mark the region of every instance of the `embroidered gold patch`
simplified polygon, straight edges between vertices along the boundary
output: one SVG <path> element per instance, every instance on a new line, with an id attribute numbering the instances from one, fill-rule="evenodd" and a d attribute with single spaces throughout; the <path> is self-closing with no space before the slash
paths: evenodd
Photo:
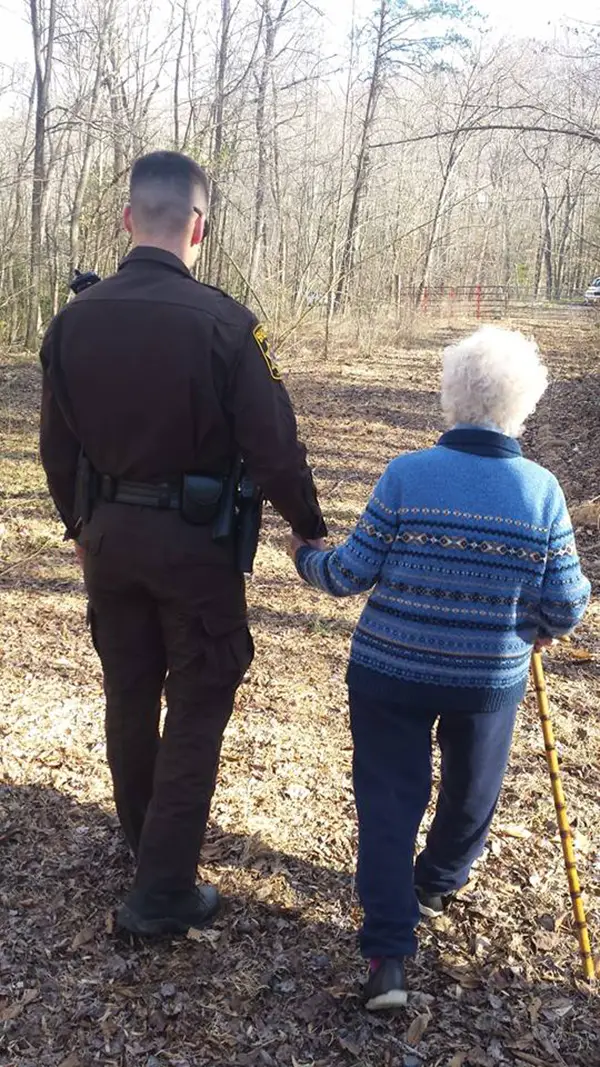
<path id="1" fill-rule="evenodd" d="M 262 324 L 258 324 L 253 331 L 253 335 L 259 349 L 266 363 L 272 378 L 276 381 L 282 380 L 282 375 L 275 358 L 271 350 L 264 326 Z"/>

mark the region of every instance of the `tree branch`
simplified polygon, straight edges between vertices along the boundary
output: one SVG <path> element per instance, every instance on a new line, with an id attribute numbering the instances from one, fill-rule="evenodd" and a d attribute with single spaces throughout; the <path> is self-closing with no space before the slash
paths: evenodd
<path id="1" fill-rule="evenodd" d="M 454 136 L 460 133 L 475 133 L 495 131 L 524 132 L 539 133 L 572 137 L 600 145 L 600 132 L 570 127 L 558 127 L 521 123 L 509 123 L 505 124 L 489 123 L 480 125 L 466 125 L 420 135 L 413 136 L 392 141 L 380 142 L 370 144 L 370 149 L 378 149 L 426 142 L 442 137 Z"/>

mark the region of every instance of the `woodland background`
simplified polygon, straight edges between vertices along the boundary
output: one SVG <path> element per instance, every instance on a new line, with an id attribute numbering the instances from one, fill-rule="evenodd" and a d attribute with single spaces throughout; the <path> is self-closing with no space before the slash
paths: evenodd
<path id="1" fill-rule="evenodd" d="M 181 148 L 206 166 L 213 181 L 212 234 L 198 266 L 200 277 L 251 303 L 281 337 L 307 318 L 325 322 L 328 337 L 337 317 L 395 315 L 422 303 L 426 291 L 494 287 L 507 298 L 573 299 L 600 270 L 600 118 L 600 23 L 573 23 L 550 42 L 494 39 L 465 0 L 374 0 L 372 11 L 354 17 L 351 35 L 332 50 L 319 7 L 308 0 L 150 0 L 23 0 L 31 30 L 30 61 L 0 66 L 0 341 L 8 346 L 36 348 L 41 329 L 66 297 L 69 277 L 75 267 L 111 272 L 128 246 L 119 226 L 129 167 L 136 156 L 155 147 Z"/>

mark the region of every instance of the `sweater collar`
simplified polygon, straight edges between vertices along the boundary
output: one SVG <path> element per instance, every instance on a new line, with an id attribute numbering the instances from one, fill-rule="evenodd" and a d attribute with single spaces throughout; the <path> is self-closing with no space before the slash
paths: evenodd
<path id="1" fill-rule="evenodd" d="M 496 431 L 474 427 L 459 427 L 446 432 L 439 440 L 438 445 L 453 450 L 491 458 L 515 459 L 522 456 L 522 450 L 517 440 L 511 437 Z"/>

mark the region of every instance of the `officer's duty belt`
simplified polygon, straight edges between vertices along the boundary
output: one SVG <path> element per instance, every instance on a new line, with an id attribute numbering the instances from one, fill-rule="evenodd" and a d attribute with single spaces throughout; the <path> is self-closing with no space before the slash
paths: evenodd
<path id="1" fill-rule="evenodd" d="M 135 506 L 140 506 L 166 510 L 179 510 L 181 506 L 181 492 L 180 487 L 167 483 L 162 484 L 137 482 L 120 479 L 116 479 L 103 474 L 99 479 L 99 489 L 98 496 L 102 501 Z"/>

